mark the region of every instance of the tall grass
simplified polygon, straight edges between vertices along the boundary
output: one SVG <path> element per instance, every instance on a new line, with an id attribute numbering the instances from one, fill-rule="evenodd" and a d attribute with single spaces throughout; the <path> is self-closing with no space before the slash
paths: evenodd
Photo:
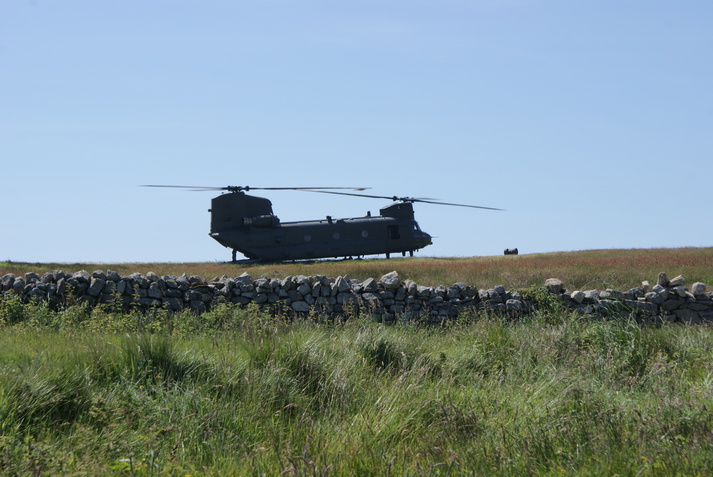
<path id="1" fill-rule="evenodd" d="M 701 248 L 596 250 L 569 252 L 526 254 L 514 256 L 451 258 L 408 258 L 304 262 L 277 264 L 236 264 L 216 262 L 202 263 L 125 263 L 119 264 L 97 263 L 51 264 L 0 262 L 0 276 L 9 273 L 19 275 L 29 272 L 44 273 L 59 269 L 73 272 L 84 269 L 90 271 L 112 269 L 125 276 L 135 272 L 146 273 L 152 271 L 160 275 L 179 275 L 186 273 L 210 279 L 224 275 L 236 276 L 246 271 L 255 278 L 264 275 L 274 278 L 299 275 L 324 275 L 330 277 L 346 275 L 356 279 L 377 278 L 396 269 L 403 279 L 411 279 L 420 284 L 429 286 L 448 285 L 459 282 L 482 288 L 503 285 L 509 288 L 526 288 L 534 285 L 541 286 L 547 278 L 555 277 L 561 279 L 569 289 L 612 289 L 625 290 L 640 285 L 642 280 L 655 281 L 662 270 L 672 277 L 683 273 L 689 283 L 700 281 L 713 286 L 713 247 Z"/>
<path id="2" fill-rule="evenodd" d="M 0 333 L 0 467 L 6 475 L 226 475 L 458 475 L 462 474 L 707 475 L 713 471 L 713 344 L 711 327 L 674 326 L 644 327 L 629 321 L 589 321 L 557 311 L 518 322 L 474 315 L 444 327 L 384 326 L 357 317 L 344 323 L 287 322 L 247 310 L 223 307 L 199 320 L 189 313 L 143 317 L 126 315 L 109 334 L 100 327 L 118 316 L 99 310 L 45 312 L 40 305 L 23 305 L 21 321 L 6 321 Z"/>

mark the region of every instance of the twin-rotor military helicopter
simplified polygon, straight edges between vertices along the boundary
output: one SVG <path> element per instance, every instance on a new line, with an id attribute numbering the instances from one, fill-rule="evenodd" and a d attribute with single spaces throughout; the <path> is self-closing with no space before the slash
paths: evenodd
<path id="1" fill-rule="evenodd" d="M 210 236 L 225 247 L 232 249 L 232 262 L 236 261 L 237 251 L 252 261 L 277 262 L 309 259 L 359 257 L 367 255 L 385 254 L 387 258 L 396 253 L 413 256 L 413 252 L 432 244 L 432 236 L 421 230 L 414 217 L 413 203 L 417 202 L 431 204 L 492 210 L 503 210 L 489 207 L 441 202 L 436 200 L 419 198 L 379 196 L 339 190 L 363 191 L 368 188 L 346 187 L 260 187 L 238 186 L 214 187 L 159 185 L 147 185 L 146 187 L 161 187 L 180 188 L 198 191 L 227 191 L 212 199 Z M 334 218 L 328 215 L 324 219 L 290 222 L 283 222 L 273 213 L 271 200 L 246 194 L 251 190 L 289 190 L 392 200 L 396 202 L 380 209 L 379 216 L 373 216 L 369 212 L 365 217 L 347 218 Z"/>

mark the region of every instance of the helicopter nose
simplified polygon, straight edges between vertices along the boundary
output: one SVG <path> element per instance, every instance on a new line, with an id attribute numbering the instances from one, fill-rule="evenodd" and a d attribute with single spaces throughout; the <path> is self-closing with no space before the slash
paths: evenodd
<path id="1" fill-rule="evenodd" d="M 433 244 L 432 243 L 432 238 L 430 234 L 423 232 L 422 233 L 422 243 L 423 243 L 422 247 Z"/>

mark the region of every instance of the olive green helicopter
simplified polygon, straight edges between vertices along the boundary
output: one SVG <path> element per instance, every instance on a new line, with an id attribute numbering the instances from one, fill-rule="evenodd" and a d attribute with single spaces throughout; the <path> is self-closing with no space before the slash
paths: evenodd
<path id="1" fill-rule="evenodd" d="M 179 188 L 197 191 L 220 191 L 224 192 L 212 199 L 209 211 L 211 215 L 210 237 L 226 247 L 232 249 L 232 261 L 236 262 L 238 251 L 251 261 L 266 262 L 276 262 L 330 258 L 350 258 L 384 254 L 387 258 L 396 253 L 413 256 L 414 252 L 432 244 L 432 237 L 421 229 L 414 216 L 413 202 L 493 210 L 503 210 L 496 208 L 443 202 L 432 199 L 373 195 L 339 190 L 363 191 L 369 188 L 361 187 L 261 187 L 239 186 L 213 187 L 161 185 L 146 185 L 142 187 L 160 187 Z M 248 195 L 249 190 L 262 190 L 266 191 L 287 190 L 393 200 L 393 204 L 381 208 L 378 216 L 372 216 L 369 211 L 365 217 L 345 218 L 334 218 L 328 215 L 324 219 L 289 222 L 283 222 L 274 214 L 271 201 L 265 198 Z"/>

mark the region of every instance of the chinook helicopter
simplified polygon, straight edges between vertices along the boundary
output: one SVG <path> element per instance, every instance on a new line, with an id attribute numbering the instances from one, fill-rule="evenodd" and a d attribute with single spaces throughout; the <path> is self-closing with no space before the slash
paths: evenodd
<path id="1" fill-rule="evenodd" d="M 210 236 L 225 247 L 232 249 L 232 261 L 236 262 L 237 251 L 241 253 L 250 260 L 265 262 L 276 262 L 309 259 L 359 257 L 367 255 L 385 254 L 387 259 L 394 253 L 413 256 L 414 251 L 419 250 L 431 244 L 432 236 L 421 230 L 414 217 L 413 203 L 418 202 L 441 205 L 496 210 L 502 209 L 463 204 L 447 203 L 429 199 L 382 196 L 340 191 L 338 189 L 362 191 L 368 188 L 346 187 L 260 187 L 238 186 L 214 187 L 159 185 L 147 185 L 143 187 L 162 187 L 181 188 L 196 191 L 220 191 L 225 192 L 211 200 L 211 221 Z M 289 190 L 392 200 L 396 202 L 380 209 L 379 216 L 372 216 L 370 212 L 364 217 L 350 218 L 334 218 L 330 216 L 318 220 L 283 222 L 273 213 L 271 200 L 246 194 L 251 190 Z"/>

